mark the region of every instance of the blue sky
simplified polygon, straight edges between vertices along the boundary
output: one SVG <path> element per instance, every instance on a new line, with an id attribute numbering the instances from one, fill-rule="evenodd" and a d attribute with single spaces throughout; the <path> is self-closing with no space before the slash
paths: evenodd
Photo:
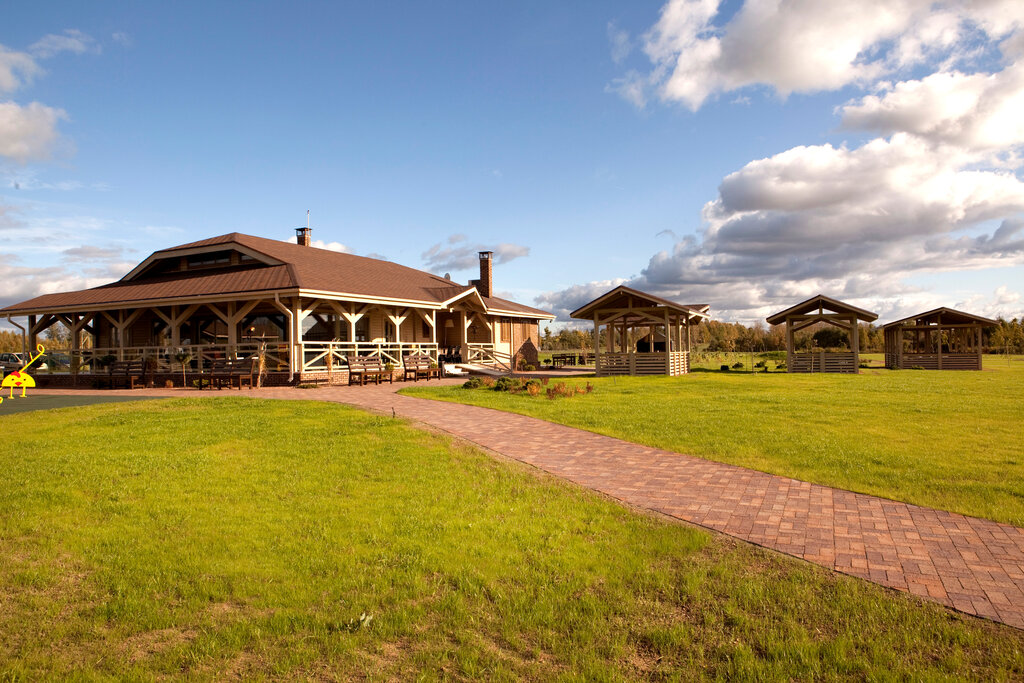
<path id="1" fill-rule="evenodd" d="M 1006 113 L 1024 101 L 1024 11 L 1014 2 L 977 2 L 970 8 L 911 0 L 864 3 L 851 12 L 831 3 L 673 1 L 619 3 L 21 3 L 5 8 L 0 47 L 0 304 L 115 280 L 154 250 L 231 231 L 287 240 L 311 210 L 313 237 L 326 245 L 469 279 L 480 247 L 497 251 L 496 287 L 503 294 L 562 314 L 621 281 L 682 301 L 710 303 L 720 319 L 750 322 L 820 291 L 895 317 L 943 304 L 1007 317 L 1024 314 L 1024 184 L 1020 179 L 1024 126 Z"/>

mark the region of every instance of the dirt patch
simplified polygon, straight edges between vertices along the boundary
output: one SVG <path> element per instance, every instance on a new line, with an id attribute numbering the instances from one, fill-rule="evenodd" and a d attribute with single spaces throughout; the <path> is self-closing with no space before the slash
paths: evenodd
<path id="1" fill-rule="evenodd" d="M 127 638 L 122 642 L 120 648 L 125 660 L 134 663 L 145 660 L 191 642 L 196 638 L 197 632 L 193 629 L 166 628 L 138 633 Z"/>

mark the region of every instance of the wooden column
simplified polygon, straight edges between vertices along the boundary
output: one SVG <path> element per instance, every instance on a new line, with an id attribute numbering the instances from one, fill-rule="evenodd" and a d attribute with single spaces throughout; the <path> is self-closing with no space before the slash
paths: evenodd
<path id="1" fill-rule="evenodd" d="M 37 344 L 37 334 L 36 329 L 37 319 L 35 315 L 28 315 L 28 348 L 35 351 Z M 28 358 L 28 352 L 26 349 L 26 358 Z"/>
<path id="2" fill-rule="evenodd" d="M 851 330 L 850 334 L 851 338 L 851 343 L 854 359 L 854 373 L 859 373 L 859 368 L 860 364 L 859 357 L 859 326 L 857 316 L 851 316 Z"/>

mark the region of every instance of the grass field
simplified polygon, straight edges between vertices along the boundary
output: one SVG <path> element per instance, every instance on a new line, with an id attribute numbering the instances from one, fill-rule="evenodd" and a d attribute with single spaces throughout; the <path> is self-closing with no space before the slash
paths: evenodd
<path id="1" fill-rule="evenodd" d="M 18 414 L 0 418 L 6 445 L 0 457 L 0 680 L 131 678 L 288 678 L 611 680 L 716 678 L 739 680 L 968 678 L 999 681 L 1024 676 L 1024 634 L 709 533 L 639 514 L 591 493 L 406 426 L 403 422 L 329 404 L 225 398 L 141 402 Z"/>
<path id="2" fill-rule="evenodd" d="M 645 444 L 818 483 L 1024 526 L 1024 360 L 988 357 L 983 372 L 959 372 L 867 370 L 858 375 L 805 375 L 780 373 L 694 372 L 684 377 L 606 378 L 590 381 L 597 387 L 593 393 L 558 400 L 492 391 L 418 387 L 402 390 L 411 395 L 461 402 L 525 414 Z"/>

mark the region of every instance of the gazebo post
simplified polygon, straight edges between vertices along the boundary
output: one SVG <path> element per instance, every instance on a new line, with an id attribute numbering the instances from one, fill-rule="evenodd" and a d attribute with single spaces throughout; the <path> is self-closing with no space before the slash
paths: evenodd
<path id="1" fill-rule="evenodd" d="M 859 356 L 859 326 L 857 318 L 855 316 L 851 316 L 851 344 L 854 356 L 854 367 L 859 369 L 860 365 Z"/>

